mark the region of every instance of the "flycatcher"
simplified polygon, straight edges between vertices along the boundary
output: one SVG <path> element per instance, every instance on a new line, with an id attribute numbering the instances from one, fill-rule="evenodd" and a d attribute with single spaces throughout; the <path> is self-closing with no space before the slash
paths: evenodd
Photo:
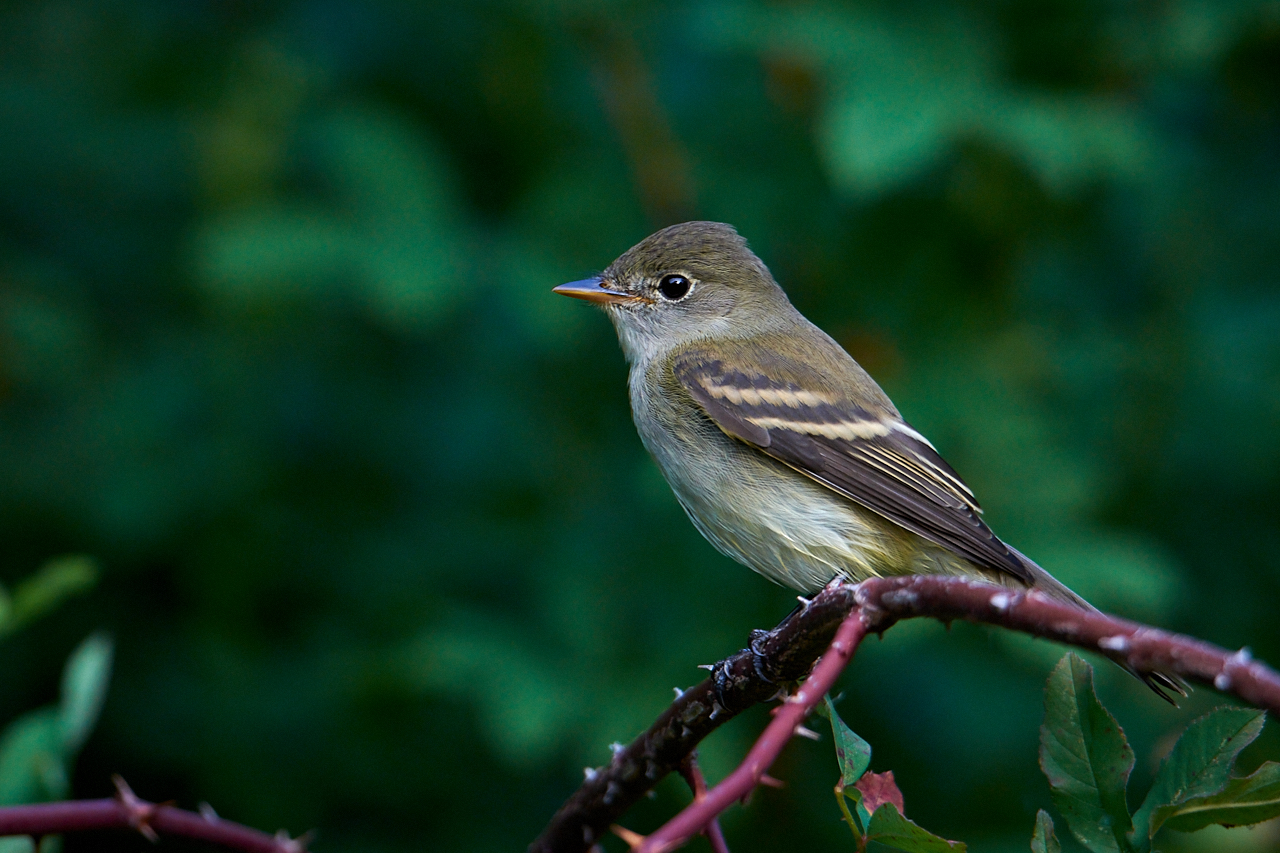
<path id="1" fill-rule="evenodd" d="M 833 339 L 798 313 L 764 264 L 730 225 L 692 221 L 659 230 L 620 256 L 600 276 L 555 287 L 555 292 L 599 304 L 613 322 L 629 365 L 630 401 L 639 435 L 695 526 L 718 550 L 780 584 L 811 593 L 839 575 L 857 582 L 873 576 L 936 574 L 964 576 L 1019 589 L 1035 588 L 1060 601 L 1092 610 L 1090 605 L 1031 560 L 999 539 L 980 518 L 981 509 L 970 489 L 924 436 L 909 425 L 875 381 Z M 1183 692 L 1176 681 L 1157 673 L 1140 676 L 1157 691 Z"/>

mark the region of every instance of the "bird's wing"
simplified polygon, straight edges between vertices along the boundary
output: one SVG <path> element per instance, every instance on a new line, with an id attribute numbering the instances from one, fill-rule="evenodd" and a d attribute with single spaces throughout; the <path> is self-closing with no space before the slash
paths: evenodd
<path id="1" fill-rule="evenodd" d="M 875 415 L 830 390 L 812 388 L 779 377 L 803 376 L 807 371 L 789 368 L 784 358 L 775 355 L 776 364 L 742 369 L 728 367 L 707 353 L 694 350 L 679 355 L 672 364 L 676 378 L 722 432 L 751 445 L 849 499 L 983 567 L 1008 573 L 1030 584 L 1035 578 L 1023 563 L 979 518 L 980 508 L 969 488 L 923 436 L 896 417 Z"/>

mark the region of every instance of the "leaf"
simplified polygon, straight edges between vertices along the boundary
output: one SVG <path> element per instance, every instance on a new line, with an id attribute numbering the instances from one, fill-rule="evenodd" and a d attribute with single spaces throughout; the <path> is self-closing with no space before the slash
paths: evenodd
<path id="1" fill-rule="evenodd" d="M 1127 837 L 1132 825 L 1125 797 L 1126 784 L 1134 763 L 1134 754 L 1117 722 L 1098 701 L 1093 688 L 1092 667 L 1074 654 L 1067 654 L 1047 679 L 1045 721 L 1041 728 L 1040 764 L 1049 781 L 1055 805 L 1066 818 L 1071 831 L 1082 844 L 1096 853 L 1123 853 L 1132 849 Z"/>
<path id="2" fill-rule="evenodd" d="M 1265 721 L 1265 713 L 1261 710 L 1221 707 L 1193 721 L 1179 739 L 1160 768 L 1142 805 L 1134 815 L 1134 839 L 1152 838 L 1167 818 L 1176 812 L 1179 805 L 1192 799 L 1216 794 L 1230 781 L 1232 768 L 1239 753 L 1259 735 Z"/>
<path id="3" fill-rule="evenodd" d="M 86 590 L 93 586 L 97 579 L 98 570 L 94 559 L 83 555 L 70 555 L 49 560 L 31 577 L 20 583 L 14 590 L 9 606 L 9 617 L 2 626 L 5 632 L 15 630 L 56 607 L 63 599 Z"/>
<path id="4" fill-rule="evenodd" d="M 0 853 L 36 853 L 36 847 L 31 837 L 25 836 L 11 836 L 0 838 Z"/>
<path id="5" fill-rule="evenodd" d="M 67 782 L 63 766 L 63 746 L 59 713 L 50 706 L 25 714 L 9 725 L 0 736 L 0 806 L 63 798 L 67 791 Z"/>
<path id="6" fill-rule="evenodd" d="M 896 785 L 892 770 L 881 774 L 871 773 L 865 774 L 855 786 L 863 796 L 863 803 L 869 812 L 874 812 L 884 803 L 893 803 L 901 814 L 905 812 L 904 800 L 900 790 Z"/>
<path id="7" fill-rule="evenodd" d="M 1061 846 L 1056 836 L 1053 820 L 1045 810 L 1040 809 L 1037 813 L 1035 826 L 1030 846 L 1032 853 L 1061 853 Z"/>
<path id="8" fill-rule="evenodd" d="M 64 669 L 62 683 L 62 700 L 60 705 L 41 708 L 18 718 L 0 736 L 0 806 L 63 798 L 69 787 L 68 775 L 71 762 L 95 724 L 104 699 L 111 668 L 112 644 L 104 635 L 95 634 L 83 641 L 71 655 Z"/>
<path id="9" fill-rule="evenodd" d="M 885 846 L 910 853 L 963 853 L 967 848 L 962 842 L 950 841 L 933 834 L 902 816 L 895 805 L 887 801 L 874 811 L 869 824 L 867 838 Z"/>
<path id="10" fill-rule="evenodd" d="M 110 677 L 113 654 L 113 644 L 105 634 L 94 634 L 82 642 L 71 655 L 64 669 L 61 693 L 60 718 L 65 755 L 74 755 L 81 747 L 96 723 L 104 701 Z"/>
<path id="11" fill-rule="evenodd" d="M 1280 816 L 1280 763 L 1267 761 L 1248 777 L 1231 779 L 1223 790 L 1217 793 L 1189 800 L 1176 807 L 1164 822 L 1165 826 L 1178 831 L 1188 832 L 1198 830 L 1215 823 L 1225 826 L 1238 826 L 1252 824 Z"/>
<path id="12" fill-rule="evenodd" d="M 837 759 L 840 767 L 842 783 L 847 787 L 855 785 L 869 767 L 871 756 L 871 746 L 854 732 L 839 716 L 829 696 L 824 696 L 822 707 L 831 723 Z"/>

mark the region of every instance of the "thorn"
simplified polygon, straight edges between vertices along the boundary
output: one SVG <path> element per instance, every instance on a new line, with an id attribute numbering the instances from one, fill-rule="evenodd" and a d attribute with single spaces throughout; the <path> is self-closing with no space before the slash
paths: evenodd
<path id="1" fill-rule="evenodd" d="M 585 781 L 593 781 L 599 774 L 599 770 L 591 767 L 584 767 L 583 770 Z"/>
<path id="2" fill-rule="evenodd" d="M 1213 683 L 1214 687 L 1220 691 L 1224 692 L 1230 690 L 1232 686 L 1232 680 L 1228 674 L 1224 671 L 1215 676 Z"/>
<path id="3" fill-rule="evenodd" d="M 609 748 L 614 758 L 626 750 L 626 746 L 617 741 L 610 743 Z"/>
<path id="4" fill-rule="evenodd" d="M 217 822 L 219 818 L 214 808 L 207 802 L 200 802 L 198 807 L 199 814 L 207 821 L 211 823 Z"/>
<path id="5" fill-rule="evenodd" d="M 821 741 L 821 735 L 817 732 L 807 728 L 803 725 L 798 724 L 793 732 L 797 735 L 813 741 Z"/>
<path id="6" fill-rule="evenodd" d="M 1011 602 L 1011 596 L 1007 593 L 1001 592 L 993 595 L 990 600 L 990 605 L 997 610 L 1003 612 L 1008 610 Z"/>
<path id="7" fill-rule="evenodd" d="M 759 781 L 760 784 L 773 788 L 784 788 L 786 783 L 778 779 L 767 774 L 761 774 Z"/>
<path id="8" fill-rule="evenodd" d="M 308 844 L 312 838 L 313 834 L 310 830 L 296 839 L 292 839 L 286 831 L 282 829 L 277 831 L 274 837 L 278 850 L 282 853 L 305 853 Z"/>
<path id="9" fill-rule="evenodd" d="M 702 665 L 697 665 L 697 668 L 702 670 L 713 671 L 716 669 L 716 664 L 704 664 Z"/>
<path id="10" fill-rule="evenodd" d="M 1103 637 L 1098 640 L 1098 646 L 1103 649 L 1120 652 L 1124 652 L 1128 651 L 1130 645 L 1128 637 L 1121 635 Z"/>
<path id="11" fill-rule="evenodd" d="M 1238 665 L 1248 665 L 1252 660 L 1252 654 L 1251 650 L 1248 646 L 1244 646 L 1231 656 L 1228 663 Z"/>
<path id="12" fill-rule="evenodd" d="M 805 596 L 797 596 L 797 600 L 801 605 L 803 609 L 807 609 L 811 604 L 813 600 L 803 597 Z"/>
<path id="13" fill-rule="evenodd" d="M 139 799 L 120 775 L 116 774 L 111 778 L 116 788 L 116 800 L 126 812 L 128 822 L 131 827 L 138 830 L 141 835 L 152 843 L 157 843 L 159 839 L 157 833 L 149 824 L 159 806 Z"/>
<path id="14" fill-rule="evenodd" d="M 646 840 L 644 836 L 616 824 L 610 826 L 610 830 L 618 837 L 624 841 L 633 850 Z"/>
<path id="15" fill-rule="evenodd" d="M 675 696 L 675 699 L 678 700 L 682 698 L 685 692 L 679 687 L 675 687 L 673 688 Z"/>
<path id="16" fill-rule="evenodd" d="M 610 781 L 607 786 L 602 800 L 605 805 L 612 805 L 621 791 L 621 787 L 614 781 Z"/>

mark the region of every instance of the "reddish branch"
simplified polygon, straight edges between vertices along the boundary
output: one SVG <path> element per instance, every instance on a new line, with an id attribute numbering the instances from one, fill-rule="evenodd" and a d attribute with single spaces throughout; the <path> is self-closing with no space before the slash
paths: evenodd
<path id="1" fill-rule="evenodd" d="M 686 809 L 634 848 L 635 853 L 662 853 L 675 848 L 707 826 L 708 821 L 751 792 L 804 720 L 839 676 L 867 631 L 867 626 L 857 613 L 851 612 L 841 624 L 834 639 L 802 686 L 784 702 L 742 763 L 727 777 L 700 800 L 695 799 L 694 806 Z"/>
<path id="2" fill-rule="evenodd" d="M 882 632 L 901 619 L 924 617 L 989 623 L 1101 652 L 1139 673 L 1159 670 L 1208 684 L 1280 714 L 1280 674 L 1251 658 L 1246 648 L 1233 652 L 1195 639 L 1053 601 L 1036 592 L 1020 592 L 956 578 L 915 576 L 869 580 L 857 586 L 831 584 L 805 607 L 753 643 L 754 651 L 745 650 L 721 663 L 719 674 L 682 694 L 648 730 L 604 767 L 593 771 L 530 848 L 531 853 L 586 851 L 609 824 L 690 754 L 700 740 L 733 715 L 775 694 L 777 682 L 800 679 L 817 657 L 831 645 L 800 690 L 790 696 L 738 770 L 636 846 L 645 853 L 671 850 L 705 829 L 716 816 L 752 790 L 808 712 L 834 682 L 865 634 Z"/>
<path id="3" fill-rule="evenodd" d="M 210 810 L 198 814 L 165 804 L 153 803 L 137 798 L 121 778 L 116 776 L 117 796 L 113 798 L 59 802 L 0 808 L 0 836 L 40 836 L 76 831 L 106 829 L 134 829 L 153 842 L 162 834 L 201 840 L 246 853 L 306 853 L 306 837 L 292 839 L 283 832 L 272 835 L 220 818 Z"/>
<path id="4" fill-rule="evenodd" d="M 691 753 L 680 767 L 680 771 L 693 792 L 695 802 L 702 800 L 706 796 L 707 790 L 705 778 L 696 760 L 696 753 Z M 717 818 L 713 817 L 703 831 L 711 846 L 713 853 L 730 853 Z"/>

